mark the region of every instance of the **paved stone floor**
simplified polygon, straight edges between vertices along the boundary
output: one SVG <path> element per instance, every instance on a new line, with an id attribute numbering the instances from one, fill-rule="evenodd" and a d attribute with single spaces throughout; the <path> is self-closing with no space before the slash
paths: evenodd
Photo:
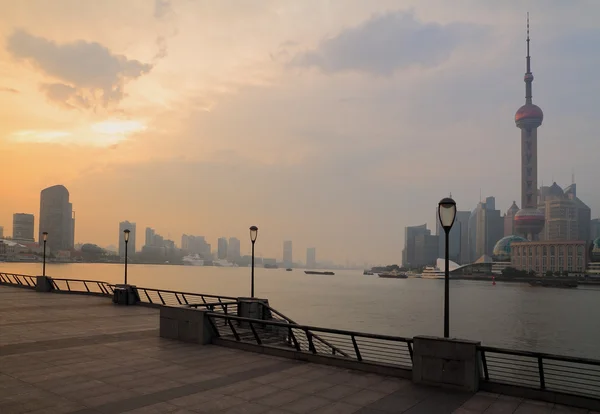
<path id="1" fill-rule="evenodd" d="M 583 410 L 481 392 L 474 395 L 416 386 L 408 381 L 212 346 L 200 346 L 158 338 L 158 310 L 144 307 L 116 307 L 107 298 L 61 294 L 38 293 L 27 290 L 0 286 L 0 413 L 74 413 L 81 414 L 104 413 L 178 413 L 288 413 L 370 413 L 374 414 L 395 413 L 425 414 L 448 413 L 466 414 L 535 413 L 589 413 Z"/>

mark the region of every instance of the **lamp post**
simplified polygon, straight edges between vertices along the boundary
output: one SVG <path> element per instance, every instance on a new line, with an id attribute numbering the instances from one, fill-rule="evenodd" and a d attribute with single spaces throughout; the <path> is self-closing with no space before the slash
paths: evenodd
<path id="1" fill-rule="evenodd" d="M 127 267 L 128 245 L 130 230 L 125 228 L 124 233 L 125 248 L 124 267 L 124 284 L 127 285 Z"/>
<path id="2" fill-rule="evenodd" d="M 444 338 L 449 338 L 449 234 L 455 220 L 456 214 L 456 202 L 451 198 L 444 198 L 439 202 L 438 209 L 438 218 L 445 232 L 445 285 L 444 308 Z"/>
<path id="3" fill-rule="evenodd" d="M 46 276 L 45 270 L 46 266 L 46 248 L 48 232 L 44 232 L 42 233 L 43 237 L 43 276 Z"/>
<path id="4" fill-rule="evenodd" d="M 252 226 L 249 228 L 250 232 L 250 237 L 252 245 L 252 252 L 251 273 L 251 296 L 253 299 L 254 295 L 254 274 L 255 252 L 255 243 L 257 238 L 258 228 L 257 226 Z"/>

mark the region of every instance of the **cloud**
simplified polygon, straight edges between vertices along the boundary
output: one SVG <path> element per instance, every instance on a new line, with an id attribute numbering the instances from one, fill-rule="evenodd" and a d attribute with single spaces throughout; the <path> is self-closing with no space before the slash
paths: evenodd
<path id="1" fill-rule="evenodd" d="M 413 13 L 397 11 L 374 16 L 361 25 L 343 30 L 337 36 L 323 40 L 316 49 L 296 55 L 289 64 L 293 66 L 317 67 L 326 72 L 357 71 L 371 74 L 388 76 L 397 70 L 415 65 L 427 67 L 437 66 L 448 58 L 461 42 L 480 33 L 483 29 L 469 24 L 459 23 L 444 25 L 436 23 L 423 23 L 417 20 Z"/>
<path id="2" fill-rule="evenodd" d="M 8 87 L 0 87 L 0 92 L 14 93 L 18 93 L 20 92 L 16 89 Z"/>
<path id="3" fill-rule="evenodd" d="M 167 16 L 172 11 L 171 6 L 171 1 L 169 0 L 155 0 L 154 3 L 154 17 L 157 19 L 161 19 Z"/>
<path id="4" fill-rule="evenodd" d="M 17 30 L 8 38 L 7 47 L 8 51 L 16 58 L 26 60 L 32 63 L 45 74 L 62 82 L 47 84 L 42 87 L 50 100 L 69 106 L 88 108 L 99 106 L 105 107 L 112 103 L 118 103 L 124 96 L 124 85 L 128 80 L 135 79 L 147 73 L 152 69 L 152 65 L 129 59 L 122 55 L 113 54 L 109 49 L 96 42 L 88 42 L 81 40 L 71 43 L 59 44 L 41 37 L 34 36 L 22 30 Z"/>

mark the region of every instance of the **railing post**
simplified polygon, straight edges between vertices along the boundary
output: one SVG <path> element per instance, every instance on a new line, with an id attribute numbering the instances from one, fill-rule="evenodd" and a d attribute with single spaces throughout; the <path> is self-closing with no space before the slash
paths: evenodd
<path id="1" fill-rule="evenodd" d="M 357 360 L 360 361 L 362 361 L 362 359 L 357 342 L 354 335 L 351 335 L 351 339 L 353 344 Z"/>
<path id="2" fill-rule="evenodd" d="M 289 336 L 290 336 L 297 351 L 301 351 L 301 348 L 293 332 L 292 328 L 288 328 L 289 330 Z"/>
<path id="3" fill-rule="evenodd" d="M 482 365 L 483 369 L 484 379 L 487 381 L 489 381 L 489 373 L 486 360 L 485 351 L 481 350 L 480 352 Z"/>
<path id="4" fill-rule="evenodd" d="M 539 373 L 540 387 L 543 391 L 545 388 L 545 380 L 543 366 L 543 361 L 541 356 L 538 356 L 538 367 Z"/>
<path id="5" fill-rule="evenodd" d="M 262 345 L 262 342 L 256 331 L 252 322 L 249 322 L 250 327 L 256 341 L 258 345 Z"/>
<path id="6" fill-rule="evenodd" d="M 314 345 L 312 336 L 313 336 L 311 332 L 307 330 L 305 330 L 305 332 L 309 345 L 309 351 L 313 353 L 314 354 L 318 354 Z"/>
<path id="7" fill-rule="evenodd" d="M 412 344 L 411 342 L 407 342 L 407 346 L 411 360 L 412 363 L 413 360 L 413 351 Z"/>

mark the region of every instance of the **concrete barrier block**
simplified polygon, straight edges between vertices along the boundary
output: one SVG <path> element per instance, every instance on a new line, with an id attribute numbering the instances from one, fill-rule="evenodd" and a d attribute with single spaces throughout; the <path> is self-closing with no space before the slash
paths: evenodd
<path id="1" fill-rule="evenodd" d="M 35 290 L 38 292 L 51 292 L 53 289 L 52 279 L 50 277 L 44 276 L 36 276 L 36 285 Z"/>
<path id="2" fill-rule="evenodd" d="M 206 311 L 188 307 L 160 307 L 160 336 L 165 338 L 174 339 L 186 342 L 191 342 L 201 344 L 209 344 L 215 334 L 211 325 Z"/>

